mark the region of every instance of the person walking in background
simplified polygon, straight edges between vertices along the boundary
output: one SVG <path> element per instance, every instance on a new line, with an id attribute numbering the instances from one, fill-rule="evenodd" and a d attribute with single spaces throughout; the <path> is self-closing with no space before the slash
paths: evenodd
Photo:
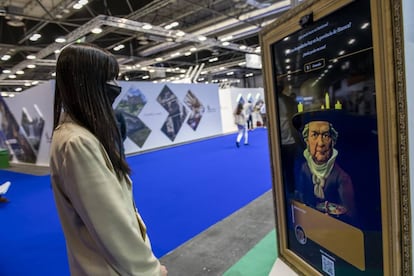
<path id="1" fill-rule="evenodd" d="M 246 117 L 242 103 L 238 103 L 238 104 L 234 112 L 234 121 L 238 129 L 238 134 L 236 140 L 236 146 L 240 148 L 240 143 L 244 135 L 244 145 L 248 145 L 248 137 L 247 122 Z"/>
<path id="2" fill-rule="evenodd" d="M 115 114 L 112 108 L 112 103 L 121 90 L 115 81 L 119 71 L 119 66 L 115 57 L 105 50 L 90 44 L 73 44 L 64 48 L 59 55 L 56 67 L 56 77 L 54 111 L 54 128 L 50 153 L 51 181 L 56 205 L 65 237 L 71 275 L 146 275 L 166 276 L 167 271 L 153 254 L 145 225 L 136 208 L 132 193 L 132 184 L 129 174 L 131 170 L 122 152 L 122 139 L 117 126 Z"/>
<path id="3" fill-rule="evenodd" d="M 265 127 L 266 129 L 267 125 L 267 118 L 266 107 L 265 102 L 263 102 L 260 108 L 260 114 L 262 118 L 263 123 L 263 127 Z"/>
<path id="4" fill-rule="evenodd" d="M 250 98 L 247 103 L 243 106 L 246 118 L 247 126 L 248 130 L 252 130 L 253 128 L 253 119 L 252 115 L 254 111 L 254 107 L 253 106 L 252 101 Z"/>

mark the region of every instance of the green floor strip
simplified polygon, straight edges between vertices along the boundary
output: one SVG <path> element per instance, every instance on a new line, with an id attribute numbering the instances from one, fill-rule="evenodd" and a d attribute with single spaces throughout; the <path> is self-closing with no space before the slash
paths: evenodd
<path id="1" fill-rule="evenodd" d="M 271 270 L 273 265 L 276 260 L 278 252 L 277 253 L 276 235 L 275 230 L 272 230 L 257 244 L 248 252 L 235 264 L 228 270 L 222 276 L 267 276 Z"/>

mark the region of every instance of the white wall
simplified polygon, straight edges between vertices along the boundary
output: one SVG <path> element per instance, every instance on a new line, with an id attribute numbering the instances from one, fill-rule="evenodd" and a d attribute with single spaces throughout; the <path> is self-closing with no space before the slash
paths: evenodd
<path id="1" fill-rule="evenodd" d="M 130 154 L 205 138 L 219 135 L 223 133 L 218 85 L 214 84 L 155 83 L 149 82 L 120 82 L 122 93 L 114 103 L 114 108 L 125 112 L 128 123 L 128 138 L 124 141 L 125 153 Z M 40 138 L 40 146 L 29 156 L 36 156 L 34 163 L 40 166 L 49 166 L 49 153 L 53 123 L 53 117 L 54 81 L 50 81 L 29 89 L 11 98 L 4 99 L 7 106 L 14 118 L 9 118 L 10 122 L 15 120 L 21 133 L 19 137 L 27 141 L 26 145 L 35 138 L 26 132 L 22 126 L 23 113 L 36 120 L 42 117 L 44 121 L 43 131 Z M 172 111 L 167 109 L 171 107 L 171 103 L 179 107 L 180 113 L 178 122 L 176 116 L 171 116 Z M 12 163 L 28 162 L 22 158 L 16 158 L 17 154 L 14 153 Z M 170 123 L 166 129 L 166 121 Z M 162 95 L 169 96 L 162 99 Z M 10 142 L 16 139 L 9 139 Z"/>
<path id="2" fill-rule="evenodd" d="M 36 164 L 42 166 L 49 166 L 49 154 L 50 142 L 53 126 L 53 106 L 54 82 L 50 81 L 26 90 L 12 98 L 5 98 L 5 101 L 18 124 L 22 122 L 23 107 L 32 118 L 33 119 L 43 117 L 44 123 L 42 134 L 40 138 L 40 145 L 37 154 Z M 12 162 L 19 163 L 14 156 Z M 30 139 L 30 135 L 26 135 L 26 139 Z M 38 106 L 38 112 L 35 108 L 34 105 Z M 42 116 L 41 116 L 40 117 L 39 110 Z"/>
<path id="3" fill-rule="evenodd" d="M 219 97 L 218 96 L 218 86 L 214 84 L 155 83 L 149 82 L 120 82 L 122 89 L 122 93 L 117 99 L 114 104 L 114 109 L 119 109 L 123 100 L 125 105 L 134 106 L 133 101 L 127 99 L 133 95 L 138 95 L 144 102 L 135 106 L 140 109 L 129 119 L 138 120 L 144 124 L 145 131 L 137 130 L 137 133 L 141 132 L 140 142 L 133 141 L 133 136 L 130 134 L 124 144 L 126 154 L 135 153 L 147 150 L 176 144 L 216 135 L 222 134 L 222 128 Z M 181 114 L 182 121 L 179 128 L 169 137 L 163 127 L 170 114 L 165 108 L 172 100 L 180 106 Z M 199 110 L 200 119 L 198 124 L 191 125 L 189 120 L 191 116 L 192 112 L 190 100 L 197 103 Z M 165 100 L 165 102 L 160 102 L 160 96 L 167 91 L 170 98 Z M 129 107 L 124 107 L 124 111 L 129 112 Z"/>
<path id="4" fill-rule="evenodd" d="M 232 87 L 225 89 L 220 89 L 219 93 L 221 113 L 222 123 L 223 128 L 222 131 L 224 133 L 228 133 L 238 131 L 234 123 L 233 113 L 237 105 L 239 97 L 243 97 L 246 103 L 251 95 L 253 99 L 253 105 L 256 101 L 258 97 L 259 98 L 264 101 L 264 88 L 238 88 Z"/>

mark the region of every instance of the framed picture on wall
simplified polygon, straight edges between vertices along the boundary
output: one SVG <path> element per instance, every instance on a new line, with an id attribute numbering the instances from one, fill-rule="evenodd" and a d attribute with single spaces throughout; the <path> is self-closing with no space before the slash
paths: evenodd
<path id="1" fill-rule="evenodd" d="M 411 236 L 409 212 L 408 189 L 407 140 L 405 96 L 402 77 L 401 54 L 401 31 L 398 23 L 401 3 L 393 1 L 310 0 L 292 9 L 261 31 L 260 35 L 269 126 L 270 143 L 279 255 L 289 265 L 303 275 L 403 275 L 405 271 L 411 271 Z"/>

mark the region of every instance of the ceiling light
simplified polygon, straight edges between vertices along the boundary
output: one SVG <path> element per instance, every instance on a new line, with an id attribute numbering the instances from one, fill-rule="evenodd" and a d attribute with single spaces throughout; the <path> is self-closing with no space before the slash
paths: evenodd
<path id="1" fill-rule="evenodd" d="M 53 77 L 57 76 L 56 75 L 56 72 L 52 72 L 51 75 Z"/>
<path id="2" fill-rule="evenodd" d="M 181 37 L 185 35 L 185 32 L 184 32 L 180 30 L 176 32 L 176 36 Z"/>
<path id="3" fill-rule="evenodd" d="M 22 91 L 22 88 L 20 87 L 18 87 L 14 89 L 16 90 L 14 91 L 18 92 Z"/>
<path id="4" fill-rule="evenodd" d="M 77 9 L 78 10 L 82 8 L 84 6 L 81 4 L 77 3 L 73 5 L 73 9 Z"/>
<path id="5" fill-rule="evenodd" d="M 102 32 L 102 29 L 100 27 L 96 27 L 97 28 L 93 28 L 91 31 L 92 33 L 97 34 L 98 34 Z"/>
<path id="6" fill-rule="evenodd" d="M 59 37 L 55 39 L 55 42 L 60 43 L 65 43 L 66 42 L 66 38 L 62 37 Z"/>
<path id="7" fill-rule="evenodd" d="M 16 96 L 13 94 L 9 94 L 8 97 L 12 98 L 12 97 Z"/>
<path id="8" fill-rule="evenodd" d="M 181 55 L 181 53 L 179 52 L 177 52 L 170 55 L 172 57 L 176 57 Z"/>
<path id="9" fill-rule="evenodd" d="M 190 56 L 191 54 L 191 52 L 185 52 L 184 55 L 186 56 Z"/>
<path id="10" fill-rule="evenodd" d="M 28 87 L 31 86 L 31 83 L 26 82 L 25 84 L 24 82 L 24 86 Z"/>
<path id="11" fill-rule="evenodd" d="M 118 51 L 126 47 L 122 44 L 120 44 L 116 46 L 112 49 L 115 51 Z"/>
<path id="12" fill-rule="evenodd" d="M 24 73 L 24 71 L 23 70 L 20 70 L 16 71 L 16 74 L 19 75 L 23 75 Z"/>
<path id="13" fill-rule="evenodd" d="M 4 69 L 2 72 L 2 73 L 7 74 L 11 73 L 11 70 L 7 69 Z"/>
<path id="14" fill-rule="evenodd" d="M 149 79 L 149 77 L 150 76 L 146 75 L 141 78 L 143 79 Z"/>
<path id="15" fill-rule="evenodd" d="M 12 74 L 8 76 L 8 78 L 13 79 L 17 78 L 16 77 L 16 75 Z"/>
<path id="16" fill-rule="evenodd" d="M 38 81 L 34 81 L 30 84 L 35 85 L 36 85 L 40 82 Z"/>
<path id="17" fill-rule="evenodd" d="M 223 37 L 218 40 L 222 41 L 228 41 L 232 39 L 233 39 L 233 35 L 230 35 Z"/>
<path id="18" fill-rule="evenodd" d="M 161 57 L 157 57 L 155 60 L 159 62 L 163 60 L 163 58 Z"/>
<path id="19" fill-rule="evenodd" d="M 7 97 L 8 95 L 9 94 L 5 92 L 1 92 L 1 96 L 3 97 Z"/>
<path id="20" fill-rule="evenodd" d="M 2 61 L 6 61 L 10 59 L 12 57 L 9 55 L 3 55 L 1 58 Z"/>
<path id="21" fill-rule="evenodd" d="M 227 46 L 231 43 L 227 41 L 226 41 L 222 43 L 223 46 Z"/>
<path id="22" fill-rule="evenodd" d="M 348 43 L 348 44 L 352 45 L 351 44 L 355 43 L 356 40 L 353 38 L 349 40 Z"/>
<path id="23" fill-rule="evenodd" d="M 34 55 L 29 55 L 25 57 L 30 60 L 36 59 L 36 56 Z"/>
<path id="24" fill-rule="evenodd" d="M 207 38 L 204 36 L 198 36 L 198 39 L 201 41 L 205 41 Z"/>
<path id="25" fill-rule="evenodd" d="M 226 75 L 234 75 L 234 72 L 227 72 Z"/>
<path id="26" fill-rule="evenodd" d="M 36 65 L 34 64 L 31 64 L 27 65 L 27 68 L 34 69 L 32 68 L 36 68 Z"/>
<path id="27" fill-rule="evenodd" d="M 190 51 L 195 52 L 193 51 L 197 51 L 197 48 L 196 47 L 192 47 L 191 49 L 190 47 Z"/>
<path id="28" fill-rule="evenodd" d="M 79 0 L 75 5 L 74 3 L 73 8 L 76 9 L 81 9 L 84 5 L 88 4 L 88 0 Z"/>
<path id="29" fill-rule="evenodd" d="M 361 27 L 361 29 L 365 29 L 369 27 L 367 26 L 371 25 L 368 23 L 364 23 Z"/>
<path id="30" fill-rule="evenodd" d="M 247 46 L 245 45 L 241 45 L 240 44 L 239 49 L 243 50 L 247 48 Z"/>
<path id="31" fill-rule="evenodd" d="M 174 22 L 173 22 L 169 24 L 164 28 L 169 29 L 170 29 L 178 26 L 179 24 L 180 23 L 176 21 Z"/>
<path id="32" fill-rule="evenodd" d="M 212 58 L 207 61 L 212 62 L 218 61 L 218 57 L 213 57 L 215 58 Z"/>
<path id="33" fill-rule="evenodd" d="M 144 24 L 144 26 L 142 26 L 143 29 L 148 30 L 152 29 L 152 25 L 148 24 Z"/>
<path id="34" fill-rule="evenodd" d="M 12 15 L 8 14 L 7 16 L 6 14 L 7 23 L 9 26 L 16 27 L 22 27 L 24 26 L 24 22 L 22 21 L 23 17 L 22 16 Z M 10 6 L 9 7 L 10 9 Z"/>
<path id="35" fill-rule="evenodd" d="M 34 34 L 28 39 L 32 41 L 36 41 L 41 38 L 41 34 L 35 33 L 37 34 Z"/>

